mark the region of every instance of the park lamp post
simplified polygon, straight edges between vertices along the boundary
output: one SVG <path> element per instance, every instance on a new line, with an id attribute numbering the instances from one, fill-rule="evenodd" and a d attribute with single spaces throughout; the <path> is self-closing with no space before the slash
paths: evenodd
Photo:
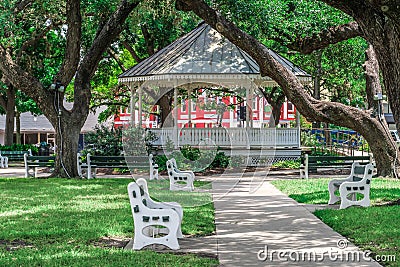
<path id="1" fill-rule="evenodd" d="M 374 96 L 374 101 L 377 101 L 377 109 L 376 111 L 379 119 L 382 120 L 383 118 L 382 101 L 385 100 L 386 100 L 386 95 L 381 94 L 383 93 L 379 93 L 375 95 Z"/>
<path id="2" fill-rule="evenodd" d="M 53 91 L 57 91 L 61 93 L 63 93 L 65 90 L 65 88 L 60 81 L 56 81 L 56 82 L 51 84 L 50 86 L 50 90 Z"/>

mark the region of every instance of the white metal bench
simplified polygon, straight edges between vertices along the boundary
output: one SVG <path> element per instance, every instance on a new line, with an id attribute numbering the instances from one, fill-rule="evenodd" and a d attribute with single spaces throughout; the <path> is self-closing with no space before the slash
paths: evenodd
<path id="1" fill-rule="evenodd" d="M 193 171 L 185 170 L 179 170 L 178 165 L 177 167 L 177 163 L 175 159 L 176 158 L 171 158 L 170 161 L 172 162 L 173 166 L 173 167 L 175 170 L 176 171 L 182 173 L 188 173 L 192 175 L 193 179 L 194 181 L 195 179 L 195 173 L 194 175 Z"/>
<path id="2" fill-rule="evenodd" d="M 181 220 L 177 211 L 170 207 L 166 207 L 161 203 L 157 203 L 150 200 L 149 196 L 145 192 L 144 188 L 135 182 L 130 182 L 127 187 L 129 196 L 132 213 L 134 221 L 134 240 L 133 249 L 139 250 L 148 245 L 155 244 L 159 244 L 164 245 L 174 250 L 179 249 L 178 236 L 178 231 Z M 159 228 L 163 231 L 153 231 Z"/>
<path id="3" fill-rule="evenodd" d="M 366 207 L 370 206 L 370 185 L 372 180 L 373 168 L 374 170 L 373 164 L 361 165 L 357 162 L 353 162 L 350 175 L 344 179 L 334 179 L 329 182 L 328 186 L 330 197 L 328 204 L 334 204 L 340 200 L 341 202 L 340 209 L 342 209 L 355 205 Z M 363 199 L 357 201 L 356 197 L 357 193 L 363 195 Z M 339 190 L 340 196 L 335 195 L 335 191 Z"/>
<path id="4" fill-rule="evenodd" d="M 150 173 L 150 180 L 157 180 L 159 179 L 158 172 L 158 164 L 156 164 L 154 156 L 151 153 L 149 156 Z"/>
<path id="5" fill-rule="evenodd" d="M 194 187 L 193 183 L 194 181 L 194 176 L 193 172 L 189 171 L 185 171 L 185 172 L 181 171 L 176 168 L 175 169 L 174 162 L 173 164 L 174 159 L 171 159 L 166 162 L 168 177 L 169 175 L 170 185 L 170 190 L 174 191 L 177 190 L 193 191 Z M 175 164 L 176 166 L 176 161 Z"/>
<path id="6" fill-rule="evenodd" d="M 171 208 L 177 212 L 179 216 L 180 220 L 178 229 L 177 233 L 177 237 L 179 238 L 183 238 L 183 235 L 181 229 L 181 224 L 183 217 L 183 209 L 181 205 L 179 203 L 175 202 L 157 202 L 152 199 L 151 198 L 148 189 L 147 182 L 144 178 L 140 178 L 135 181 L 144 192 L 144 196 L 143 196 L 146 201 L 147 207 L 151 208 L 152 209 L 166 209 Z M 153 234 L 158 232 L 157 231 L 163 232 L 162 229 L 164 228 L 155 228 L 157 229 L 152 229 Z"/>

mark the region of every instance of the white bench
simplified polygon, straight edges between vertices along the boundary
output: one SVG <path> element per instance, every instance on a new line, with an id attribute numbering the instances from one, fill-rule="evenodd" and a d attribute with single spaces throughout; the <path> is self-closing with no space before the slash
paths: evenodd
<path id="1" fill-rule="evenodd" d="M 170 190 L 173 191 L 180 190 L 189 191 L 193 191 L 194 187 L 193 183 L 194 181 L 194 176 L 193 172 L 189 171 L 181 171 L 176 168 L 176 160 L 174 165 L 174 159 L 173 159 L 166 161 L 167 172 L 169 177 L 170 183 Z"/>
<path id="2" fill-rule="evenodd" d="M 172 162 L 173 166 L 173 167 L 175 170 L 176 171 L 182 173 L 187 173 L 191 174 L 191 175 L 193 179 L 194 181 L 195 179 L 195 173 L 194 175 L 193 171 L 185 170 L 179 170 L 178 165 L 177 167 L 177 163 L 175 159 L 176 158 L 171 158 L 170 161 Z"/>
<path id="3" fill-rule="evenodd" d="M 151 154 L 149 154 L 149 158 L 150 172 L 150 180 L 157 180 L 159 179 L 158 172 L 158 163 L 157 165 L 154 156 Z"/>
<path id="4" fill-rule="evenodd" d="M 357 162 L 353 162 L 350 175 L 344 179 L 334 179 L 329 182 L 328 187 L 330 198 L 328 204 L 334 204 L 341 200 L 340 209 L 343 209 L 355 205 L 366 207 L 370 206 L 370 185 L 372 180 L 373 168 L 374 170 L 373 164 L 361 165 Z M 357 194 L 362 194 L 363 198 L 361 200 L 357 200 L 356 197 Z M 340 196 L 336 196 L 334 192 L 339 190 Z"/>
<path id="5" fill-rule="evenodd" d="M 171 208 L 177 212 L 179 216 L 180 220 L 178 229 L 177 233 L 177 237 L 179 238 L 183 238 L 183 235 L 181 229 L 181 224 L 183 217 L 183 209 L 181 205 L 179 203 L 175 202 L 157 202 L 152 199 L 151 198 L 148 189 L 147 182 L 144 178 L 140 178 L 135 181 L 144 192 L 144 196 L 143 196 L 146 201 L 147 207 L 148 207 L 152 209 L 158 209 L 162 208 L 166 209 Z M 156 228 L 151 230 L 155 233 L 158 231 L 164 232 L 161 230 L 164 228 Z"/>
<path id="6" fill-rule="evenodd" d="M 177 210 L 165 203 L 159 203 L 152 201 L 148 194 L 146 194 L 145 189 L 147 186 L 143 187 L 143 181 L 141 181 L 142 186 L 135 182 L 129 183 L 127 187 L 134 223 L 134 240 L 133 249 L 139 250 L 148 245 L 155 244 L 159 244 L 164 245 L 174 250 L 179 249 L 178 236 L 178 232 L 180 228 L 181 219 Z M 156 229 L 161 228 L 161 231 Z"/>

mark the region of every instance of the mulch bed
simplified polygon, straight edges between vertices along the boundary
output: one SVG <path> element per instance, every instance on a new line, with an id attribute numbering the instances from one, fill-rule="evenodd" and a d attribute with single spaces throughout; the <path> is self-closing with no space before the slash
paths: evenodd
<path id="1" fill-rule="evenodd" d="M 33 248 L 33 245 L 23 240 L 11 240 L 13 241 L 7 240 L 0 240 L 0 248 L 4 248 L 8 251 L 12 251 L 23 248 Z"/>
<path id="2" fill-rule="evenodd" d="M 130 240 L 128 239 L 119 238 L 115 237 L 103 237 L 98 240 L 91 243 L 93 245 L 96 247 L 105 248 L 123 248 L 127 245 Z"/>

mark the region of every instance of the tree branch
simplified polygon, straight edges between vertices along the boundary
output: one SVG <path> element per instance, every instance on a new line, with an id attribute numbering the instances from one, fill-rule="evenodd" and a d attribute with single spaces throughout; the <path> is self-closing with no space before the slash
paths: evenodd
<path id="1" fill-rule="evenodd" d="M 135 60 L 138 63 L 142 61 L 144 59 L 141 59 L 131 45 L 126 41 L 122 41 L 122 46 L 123 44 L 124 48 L 128 50 L 128 51 Z"/>
<path id="2" fill-rule="evenodd" d="M 152 36 L 149 32 L 147 26 L 144 24 L 141 25 L 141 30 L 143 34 L 143 36 L 145 40 L 147 51 L 149 55 L 150 56 L 154 54 L 155 52 L 154 44 L 154 40 Z"/>
<path id="3" fill-rule="evenodd" d="M 87 114 L 87 106 L 88 108 L 91 94 L 90 87 L 90 80 L 94 74 L 94 73 L 103 54 L 115 39 L 122 31 L 124 22 L 133 9 L 139 4 L 140 0 L 122 0 L 120 5 L 114 13 L 110 17 L 110 18 L 96 37 L 79 67 L 76 73 L 75 80 L 75 88 L 82 88 L 79 90 L 75 90 L 74 99 L 74 105 L 73 110 L 80 110 L 74 114 L 77 116 L 82 116 L 79 114 Z"/>
<path id="4" fill-rule="evenodd" d="M 17 2 L 14 9 L 14 13 L 18 13 L 22 11 L 28 6 L 32 4 L 35 0 L 22 0 L 18 2 Z"/>
<path id="5" fill-rule="evenodd" d="M 234 24 L 223 17 L 217 12 L 211 8 L 202 0 L 177 0 L 177 6 L 183 6 L 185 10 L 190 9 L 213 28 L 222 34 L 229 40 L 249 54 L 257 63 L 260 67 L 261 76 L 268 76 L 280 86 L 289 100 L 296 106 L 303 116 L 312 121 L 320 121 L 334 124 L 350 128 L 357 131 L 369 141 L 375 140 L 371 147 L 373 153 L 382 156 L 383 161 L 377 161 L 378 172 L 387 173 L 391 171 L 391 162 L 396 161 L 396 149 L 393 142 L 387 134 L 385 129 L 377 119 L 371 118 L 369 112 L 360 110 L 356 108 L 339 103 L 320 101 L 313 98 L 306 92 L 305 88 L 297 77 L 271 56 L 268 49 L 256 39 L 252 36 L 242 31 Z M 381 140 L 376 140 L 376 136 L 382 137 Z M 385 149 L 385 153 L 379 152 Z M 360 2 L 355 0 L 350 2 L 356 2 Z"/>
<path id="6" fill-rule="evenodd" d="M 365 53 L 366 57 L 366 61 L 363 66 L 365 71 L 366 85 L 366 92 L 368 105 L 368 109 L 372 108 L 376 109 L 378 104 L 377 101 L 374 101 L 374 95 L 379 94 L 377 93 L 382 93 L 382 90 L 380 82 L 379 71 L 379 66 L 374 49 L 373 49 L 372 45 L 369 45 L 369 46 Z"/>
<path id="7" fill-rule="evenodd" d="M 304 54 L 309 54 L 316 50 L 324 48 L 332 44 L 335 44 L 345 40 L 364 35 L 363 34 L 357 22 L 350 22 L 350 23 L 329 28 L 321 32 L 308 37 L 299 37 L 293 42 L 287 45 L 287 47 L 300 52 Z"/>
<path id="8" fill-rule="evenodd" d="M 39 32 L 35 31 L 32 35 L 32 39 L 30 39 L 24 42 L 18 52 L 16 61 L 18 62 L 19 60 L 22 56 L 23 52 L 27 50 L 29 48 L 36 45 L 39 41 L 43 39 L 44 35 L 45 37 L 47 33 L 56 26 L 56 25 L 52 23 L 46 27 L 43 31 Z"/>
<path id="9" fill-rule="evenodd" d="M 110 56 L 115 60 L 122 71 L 125 72 L 127 70 L 125 66 L 124 66 L 122 61 L 120 60 L 118 56 L 115 52 L 110 46 L 107 50 Z"/>
<path id="10" fill-rule="evenodd" d="M 55 79 L 59 81 L 66 86 L 70 83 L 75 74 L 79 63 L 80 57 L 81 36 L 82 34 L 81 29 L 82 23 L 82 19 L 80 11 L 80 0 L 68 0 L 66 6 L 67 22 L 68 28 L 67 35 L 65 56 L 61 67 Z"/>
<path id="11" fill-rule="evenodd" d="M 15 88 L 19 88 L 27 94 L 38 104 L 39 108 L 43 111 L 45 106 L 46 107 L 52 106 L 52 100 L 53 98 L 49 96 L 47 91 L 43 89 L 43 87 L 39 80 L 29 73 L 24 70 L 18 65 L 13 61 L 12 56 L 9 51 L 0 44 L 0 70 L 3 74 L 3 78 L 10 82 Z M 52 114 L 46 114 L 46 116 L 50 116 Z"/>

